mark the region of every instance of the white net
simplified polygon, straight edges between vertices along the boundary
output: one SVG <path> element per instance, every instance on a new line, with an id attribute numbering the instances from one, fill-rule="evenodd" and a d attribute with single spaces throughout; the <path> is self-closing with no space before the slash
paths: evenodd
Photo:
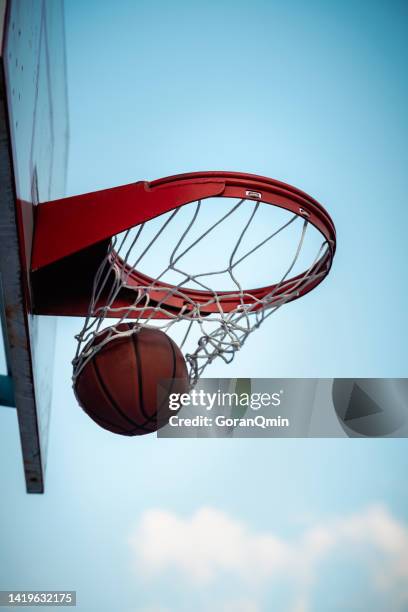
<path id="1" fill-rule="evenodd" d="M 210 363 L 219 358 L 229 363 L 251 333 L 267 318 L 284 304 L 294 299 L 327 274 L 330 258 L 325 257 L 330 245 L 306 218 L 258 201 L 211 198 L 178 208 L 113 238 L 95 277 L 88 314 L 77 338 L 78 344 L 74 361 L 74 380 L 93 355 L 114 338 L 136 333 L 145 326 L 153 326 L 176 336 L 188 364 L 190 384 L 194 385 Z M 267 285 L 268 290 L 244 288 Z M 260 272 L 267 276 L 266 283 L 261 284 Z M 137 272 L 140 266 L 149 277 Z M 214 220 L 214 207 L 219 216 Z M 120 325 L 125 321 L 132 326 Z M 312 240 L 306 240 L 311 233 Z"/>

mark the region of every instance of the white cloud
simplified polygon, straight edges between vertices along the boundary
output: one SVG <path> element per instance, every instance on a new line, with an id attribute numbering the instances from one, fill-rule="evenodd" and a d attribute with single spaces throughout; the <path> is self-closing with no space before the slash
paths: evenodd
<path id="1" fill-rule="evenodd" d="M 310 608 L 308 603 L 308 599 L 306 595 L 302 593 L 295 601 L 290 611 L 291 612 L 309 612 Z"/>
<path id="2" fill-rule="evenodd" d="M 261 612 L 261 609 L 256 601 L 245 597 L 240 598 L 236 598 L 219 602 L 211 601 L 211 612 Z M 175 610 L 167 607 L 163 607 L 160 605 L 154 605 L 143 608 L 138 612 L 175 612 Z"/>
<path id="3" fill-rule="evenodd" d="M 269 534 L 258 536 L 250 533 L 243 524 L 217 510 L 210 508 L 202 508 L 189 519 L 183 519 L 167 512 L 155 510 L 145 513 L 138 528 L 132 537 L 132 546 L 140 566 L 147 574 L 155 573 L 170 569 L 178 569 L 197 583 L 206 583 L 214 579 L 224 570 L 247 578 L 252 575 L 254 567 L 258 566 L 259 578 L 263 580 L 273 571 L 281 566 L 288 552 L 287 546 L 284 542 Z"/>
<path id="4" fill-rule="evenodd" d="M 261 609 L 257 603 L 249 598 L 240 598 L 226 601 L 225 601 L 220 604 L 212 603 L 211 610 L 213 612 L 261 612 Z"/>
<path id="5" fill-rule="evenodd" d="M 172 612 L 172 610 L 170 608 L 161 606 L 162 605 L 152 605 L 139 610 L 139 612 Z"/>
<path id="6" fill-rule="evenodd" d="M 374 506 L 362 512 L 307 528 L 294 539 L 285 539 L 271 532 L 259 533 L 251 531 L 247 525 L 214 508 L 201 508 L 190 517 L 184 518 L 163 510 L 152 510 L 145 513 L 131 537 L 131 545 L 138 572 L 146 576 L 154 576 L 170 572 L 179 572 L 197 587 L 205 586 L 226 576 L 232 577 L 235 585 L 240 585 L 241 589 L 267 586 L 283 577 L 293 585 L 294 602 L 291 612 L 305 612 L 309 610 L 308 595 L 319 575 L 319 567 L 326 558 L 337 550 L 352 554 L 356 548 L 362 553 L 358 558 L 367 562 L 367 567 L 373 568 L 373 561 L 369 554 L 375 550 L 375 574 L 372 579 L 376 587 L 390 591 L 401 600 L 408 600 L 408 594 L 403 585 L 408 582 L 408 527 L 399 522 L 382 506 Z M 234 609 L 244 612 L 252 612 L 257 610 L 255 601 L 249 600 L 248 606 Z"/>

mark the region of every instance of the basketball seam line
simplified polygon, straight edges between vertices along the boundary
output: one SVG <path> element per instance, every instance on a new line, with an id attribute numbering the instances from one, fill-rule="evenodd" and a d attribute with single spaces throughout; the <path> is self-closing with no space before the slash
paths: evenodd
<path id="1" fill-rule="evenodd" d="M 113 397 L 111 395 L 103 380 L 95 359 L 92 360 L 95 373 L 98 381 L 101 387 L 103 392 L 106 396 L 110 403 L 113 409 L 117 411 L 126 421 L 136 429 L 131 431 L 135 431 L 139 429 L 144 429 L 143 425 L 139 425 L 124 413 L 117 404 Z M 126 432 L 128 431 L 122 426 L 122 430 Z M 113 426 L 118 426 L 113 423 L 110 424 Z"/>
<path id="2" fill-rule="evenodd" d="M 136 364 L 138 375 L 139 399 L 140 411 L 146 420 L 144 425 L 154 423 L 154 417 L 149 416 L 145 411 L 144 407 L 143 386 L 143 379 L 142 374 L 140 357 L 138 343 L 138 337 L 141 332 L 141 330 L 137 333 L 132 335 L 132 342 L 134 349 L 136 360 Z M 151 430 L 146 430 L 149 431 L 151 434 Z"/>
<path id="3" fill-rule="evenodd" d="M 173 359 L 173 365 L 172 380 L 168 394 L 168 398 L 169 397 L 171 393 L 174 386 L 176 369 L 177 369 L 177 363 L 175 350 L 171 339 L 166 333 L 166 337 L 170 345 L 172 351 Z M 166 401 L 166 398 L 164 398 L 157 411 L 157 418 L 163 406 L 163 405 Z"/>
<path id="4" fill-rule="evenodd" d="M 83 402 L 80 400 L 79 396 L 77 396 L 79 401 L 79 403 L 86 414 L 92 418 L 96 419 L 95 420 L 110 426 L 111 427 L 117 429 L 119 429 L 117 425 L 106 419 L 102 417 L 94 411 L 84 406 Z M 128 435 L 128 433 L 124 430 L 119 432 L 120 435 Z M 116 433 L 118 432 L 113 432 Z"/>

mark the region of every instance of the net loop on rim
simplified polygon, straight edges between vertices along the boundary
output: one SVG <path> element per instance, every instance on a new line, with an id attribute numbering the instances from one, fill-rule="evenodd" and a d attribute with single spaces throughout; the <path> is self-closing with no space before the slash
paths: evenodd
<path id="1" fill-rule="evenodd" d="M 138 268 L 147 254 L 156 246 L 159 239 L 177 217 L 182 208 L 177 208 L 169 213 L 153 236 L 144 246 L 140 243 L 148 221 L 113 237 L 95 276 L 87 317 L 77 339 L 77 350 L 73 363 L 75 379 L 92 356 L 114 338 L 130 335 L 153 323 L 167 333 L 175 324 L 184 322 L 186 329 L 179 346 L 184 348 L 193 329 L 199 329 L 196 345 L 185 353 L 191 387 L 195 385 L 207 366 L 218 358 L 229 364 L 250 334 L 283 305 L 295 299 L 320 282 L 327 274 L 331 266 L 333 246 L 325 235 L 307 269 L 294 277 L 289 277 L 298 261 L 310 222 L 305 211 L 293 214 L 287 211 L 287 219 L 258 243 L 239 254 L 240 248 L 262 206 L 269 206 L 253 199 L 240 198 L 233 201 L 230 209 L 197 236 L 187 242 L 201 212 L 202 200 L 197 200 L 193 205 L 193 214 L 186 224 L 160 273 L 151 278 L 138 272 Z M 300 231 L 292 256 L 278 282 L 265 289 L 244 289 L 238 276 L 239 266 L 259 252 L 289 228 L 300 224 Z M 229 221 L 248 201 L 252 207 L 246 221 L 238 234 L 226 264 L 218 269 L 196 273 L 183 269 L 183 259 L 223 224 L 228 225 Z M 211 287 L 212 281 L 227 276 L 233 289 L 224 292 Z M 168 273 L 179 277 L 179 282 L 172 284 L 163 281 Z M 129 329 L 119 325 L 125 321 L 133 323 Z M 105 327 L 112 317 L 117 320 L 109 327 Z M 126 299 L 118 302 L 118 297 L 126 294 Z"/>

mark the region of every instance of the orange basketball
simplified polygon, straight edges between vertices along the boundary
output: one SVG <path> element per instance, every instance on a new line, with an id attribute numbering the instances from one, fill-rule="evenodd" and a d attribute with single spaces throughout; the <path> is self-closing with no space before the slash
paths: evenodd
<path id="1" fill-rule="evenodd" d="M 128 336 L 115 336 L 92 356 L 77 376 L 74 387 L 75 393 L 82 408 L 100 426 L 115 433 L 131 436 L 153 432 L 167 423 L 171 412 L 168 407 L 168 400 L 170 393 L 184 393 L 188 391 L 188 379 L 186 363 L 180 350 L 170 337 L 160 330 L 146 327 Z M 104 330 L 93 339 L 92 344 L 98 344 L 105 339 L 109 332 L 109 328 Z M 123 322 L 115 328 L 122 331 L 133 329 L 132 325 Z M 158 398 L 158 386 L 161 382 L 160 404 Z"/>

